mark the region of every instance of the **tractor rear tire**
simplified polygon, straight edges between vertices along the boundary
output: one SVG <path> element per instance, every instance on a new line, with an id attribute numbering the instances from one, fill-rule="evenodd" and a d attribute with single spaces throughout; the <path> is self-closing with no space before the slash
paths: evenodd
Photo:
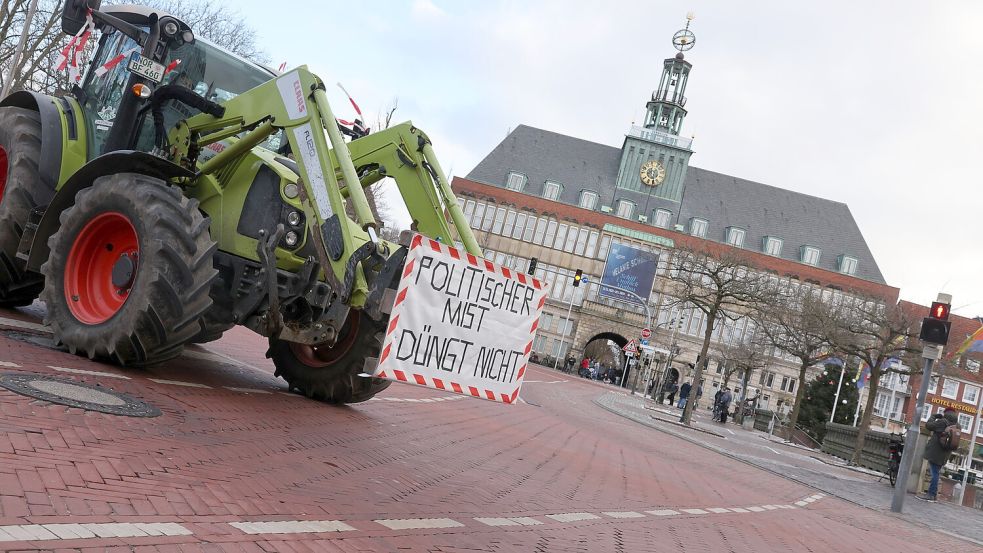
<path id="1" fill-rule="evenodd" d="M 31 212 L 36 206 L 49 203 L 55 189 L 43 185 L 40 174 L 39 163 L 41 152 L 41 122 L 38 114 L 34 111 L 13 107 L 2 107 L 0 111 L 0 306 L 19 306 L 32 304 L 43 288 L 44 281 L 40 274 L 26 272 L 25 262 L 16 257 L 19 245 Z"/>
<path id="2" fill-rule="evenodd" d="M 378 358 L 385 324 L 380 325 L 358 310 L 352 310 L 334 347 L 321 348 L 271 338 L 268 356 L 272 358 L 276 369 L 274 374 L 286 380 L 291 389 L 314 399 L 330 403 L 354 403 L 367 401 L 390 385 L 390 380 L 359 376 L 363 372 L 365 358 Z"/>
<path id="3" fill-rule="evenodd" d="M 42 297 L 47 305 L 46 323 L 52 327 L 55 338 L 73 353 L 85 354 L 91 358 L 108 358 L 124 365 L 145 366 L 168 360 L 180 354 L 184 345 L 200 331 L 200 318 L 211 304 L 209 289 L 217 273 L 212 264 L 216 245 L 209 237 L 209 219 L 199 211 L 197 200 L 185 198 L 179 188 L 147 175 L 123 173 L 98 178 L 92 186 L 79 192 L 75 205 L 61 214 L 59 230 L 49 239 L 50 257 L 41 269 L 47 281 Z"/>

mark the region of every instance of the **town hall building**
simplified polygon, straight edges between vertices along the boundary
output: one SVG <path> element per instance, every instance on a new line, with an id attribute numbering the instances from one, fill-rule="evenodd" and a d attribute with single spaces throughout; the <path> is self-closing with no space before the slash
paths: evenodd
<path id="1" fill-rule="evenodd" d="M 537 275 L 551 284 L 551 297 L 540 323 L 533 350 L 543 359 L 580 357 L 591 342 L 610 341 L 624 347 L 628 340 L 638 339 L 645 324 L 652 328 L 650 358 L 629 376 L 636 385 L 652 380 L 670 359 L 670 371 L 683 381 L 699 350 L 706 323 L 700 311 L 672 306 L 664 264 L 674 247 L 698 248 L 709 241 L 739 251 L 754 267 L 821 288 L 824 294 L 860 294 L 877 297 L 890 304 L 896 303 L 899 289 L 888 286 L 849 208 L 846 204 L 692 166 L 693 140 L 681 134 L 688 110 L 686 88 L 693 65 L 684 56 L 696 41 L 688 25 L 672 38 L 678 53 L 665 60 L 657 88 L 647 100 L 642 125 L 630 125 L 619 148 L 524 125 L 517 127 L 464 178 L 454 178 L 453 188 L 488 259 L 524 271 L 532 258 L 537 259 Z M 661 262 L 645 307 L 600 294 L 598 285 L 612 246 L 625 245 L 657 255 Z M 760 393 L 765 408 L 789 409 L 799 382 L 794 360 L 779 354 L 765 367 L 750 376 L 745 394 Z M 730 344 L 753 330 L 753 322 L 743 319 L 718 326 L 714 341 Z M 706 386 L 721 386 L 722 368 L 714 363 L 712 347 Z M 581 269 L 587 283 L 574 288 L 572 275 Z"/>

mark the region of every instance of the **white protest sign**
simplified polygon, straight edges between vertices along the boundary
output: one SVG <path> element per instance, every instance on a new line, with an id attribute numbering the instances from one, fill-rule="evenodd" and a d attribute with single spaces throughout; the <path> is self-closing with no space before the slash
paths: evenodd
<path id="1" fill-rule="evenodd" d="M 517 400 L 539 318 L 546 300 L 545 286 L 536 279 L 416 234 L 411 242 L 379 361 L 373 376 L 457 393 L 504 403 L 513 403 Z"/>

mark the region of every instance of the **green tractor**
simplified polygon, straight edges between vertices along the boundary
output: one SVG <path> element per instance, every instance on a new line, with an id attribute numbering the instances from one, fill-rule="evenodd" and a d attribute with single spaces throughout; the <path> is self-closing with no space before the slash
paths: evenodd
<path id="1" fill-rule="evenodd" d="M 428 136 L 408 122 L 370 135 L 340 127 L 328 103 L 323 82 L 303 66 L 280 75 L 195 37 L 192 29 L 176 17 L 141 6 L 100 7 L 98 0 L 67 0 L 62 29 L 71 36 L 92 25 L 102 32 L 84 79 L 62 98 L 22 90 L 0 100 L 0 306 L 28 305 L 40 296 L 56 341 L 75 353 L 132 366 L 156 364 L 179 355 L 185 344 L 213 341 L 234 325 L 243 325 L 269 339 L 268 355 L 291 388 L 315 399 L 338 403 L 367 401 L 390 382 L 367 376 L 374 367 L 406 255 L 406 245 L 382 240 L 363 188 L 393 177 L 418 233 L 448 244 L 458 239 L 470 254 L 481 253 L 435 156 Z"/>

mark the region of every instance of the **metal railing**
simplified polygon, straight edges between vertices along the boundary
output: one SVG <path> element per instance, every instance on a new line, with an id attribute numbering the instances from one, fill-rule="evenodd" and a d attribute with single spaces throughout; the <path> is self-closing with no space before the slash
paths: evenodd
<path id="1" fill-rule="evenodd" d="M 663 131 L 641 127 L 636 125 L 632 125 L 628 133 L 629 136 L 684 149 L 690 149 L 693 139 L 670 134 Z"/>

